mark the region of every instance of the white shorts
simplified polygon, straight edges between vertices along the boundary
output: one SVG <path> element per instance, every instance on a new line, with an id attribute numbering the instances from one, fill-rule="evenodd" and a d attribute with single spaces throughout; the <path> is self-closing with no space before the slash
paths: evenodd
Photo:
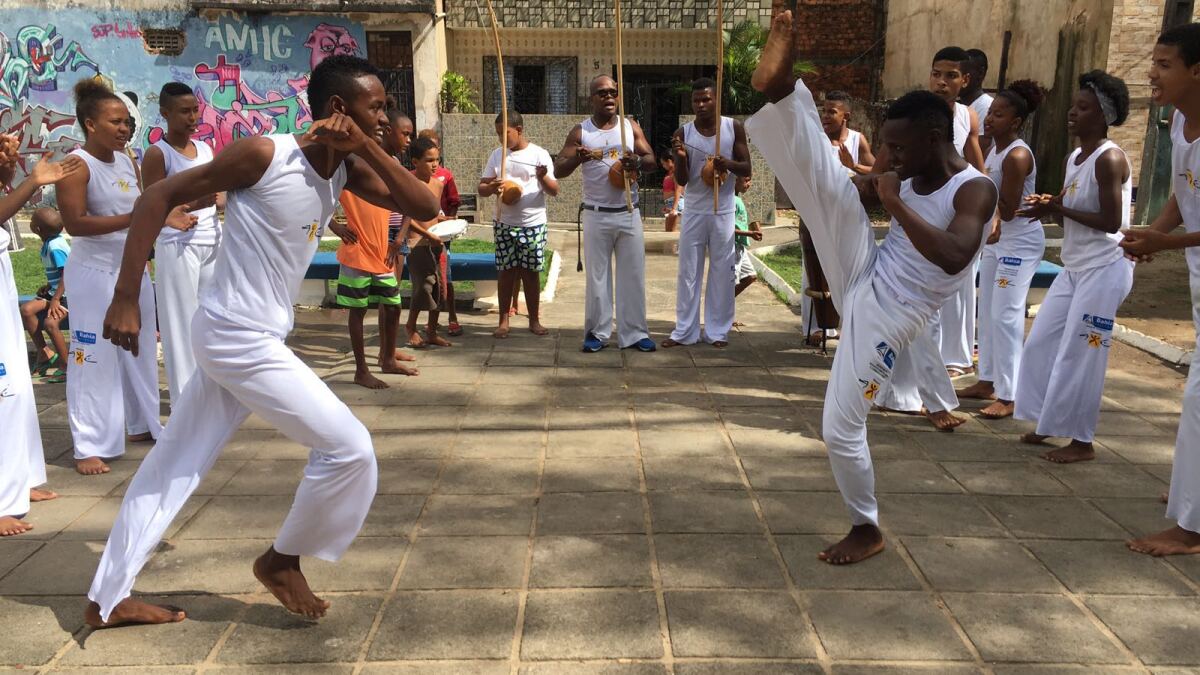
<path id="1" fill-rule="evenodd" d="M 739 281 L 749 278 L 757 278 L 757 273 L 750 256 L 748 249 L 740 248 L 736 265 L 735 276 L 736 280 Z"/>

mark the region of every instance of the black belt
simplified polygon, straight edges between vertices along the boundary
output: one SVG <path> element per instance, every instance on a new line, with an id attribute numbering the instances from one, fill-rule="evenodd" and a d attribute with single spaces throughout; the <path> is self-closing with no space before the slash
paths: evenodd
<path id="1" fill-rule="evenodd" d="M 627 212 L 628 210 L 627 206 L 613 207 L 596 206 L 585 204 L 581 204 L 581 209 L 604 213 L 616 213 Z M 638 204 L 634 202 L 633 207 L 638 209 Z"/>

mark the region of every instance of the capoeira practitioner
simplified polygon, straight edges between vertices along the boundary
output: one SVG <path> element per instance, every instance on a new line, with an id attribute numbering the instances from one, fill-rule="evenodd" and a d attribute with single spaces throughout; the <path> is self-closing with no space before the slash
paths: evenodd
<path id="1" fill-rule="evenodd" d="M 555 160 L 555 175 L 560 178 L 568 176 L 582 165 L 583 187 L 582 221 L 586 269 L 585 334 L 582 352 L 597 352 L 605 347 L 613 331 L 614 317 L 614 275 L 617 337 L 618 346 L 623 349 L 633 347 L 644 352 L 655 352 L 656 346 L 649 336 L 645 299 L 645 259 L 641 216 L 636 201 L 631 213 L 627 208 L 623 188 L 614 187 L 609 178 L 613 164 L 621 164 L 624 170 L 631 173 L 654 169 L 654 154 L 639 125 L 631 119 L 623 121 L 625 143 L 622 147 L 622 132 L 618 126 L 617 101 L 620 94 L 612 77 L 601 75 L 590 82 L 592 115 L 569 132 L 562 150 Z M 630 192 L 637 194 L 637 183 L 631 183 Z"/>
<path id="2" fill-rule="evenodd" d="M 959 405 L 950 376 L 973 371 L 972 348 L 975 330 L 975 276 L 973 272 L 960 278 L 960 286 L 936 313 L 927 330 L 937 355 L 932 354 L 924 339 L 917 339 L 900 358 L 893 374 L 891 384 L 877 399 L 878 406 L 888 410 L 925 414 L 938 430 L 949 431 L 966 421 L 952 413 Z M 979 120 L 974 110 L 956 100 L 971 80 L 966 72 L 969 55 L 964 49 L 951 46 L 937 51 L 932 62 L 928 88 L 945 101 L 952 115 L 953 148 L 976 169 L 983 170 L 983 156 L 979 149 Z M 876 161 L 877 170 L 886 170 L 890 163 L 887 146 L 883 146 Z"/>
<path id="3" fill-rule="evenodd" d="M 979 138 L 980 149 L 985 159 L 993 145 L 994 140 L 984 126 L 985 119 L 994 100 L 992 96 L 983 91 L 983 87 L 989 67 L 989 63 L 986 53 L 979 49 L 972 48 L 966 50 L 969 59 L 963 64 L 964 73 L 967 77 L 967 82 L 960 92 L 959 99 L 961 103 L 968 106 L 974 111 L 975 115 L 981 126 Z"/>
<path id="4" fill-rule="evenodd" d="M 849 127 L 849 120 L 852 109 L 852 99 L 846 92 L 834 90 L 824 95 L 821 111 L 821 121 L 832 150 L 851 176 L 868 174 L 876 161 L 867 138 L 860 132 Z M 815 317 L 812 308 L 813 300 L 807 293 L 809 273 L 802 278 L 801 299 L 802 329 L 810 346 L 820 346 L 823 338 L 837 338 L 837 328 L 824 329 L 825 336 L 819 327 L 809 323 Z M 825 280 L 815 256 L 813 261 L 805 261 L 806 266 L 815 267 L 816 277 Z M 810 248 L 808 231 L 802 231 L 806 249 Z"/>
<path id="5" fill-rule="evenodd" d="M 902 97 L 889 109 L 881 132 L 895 171 L 852 180 L 829 151 L 812 96 L 806 86 L 792 75 L 791 11 L 776 16 L 752 84 L 772 100 L 747 123 L 749 134 L 766 159 L 809 229 L 830 283 L 831 295 L 843 318 L 841 343 L 835 355 L 823 412 L 822 431 L 836 479 L 851 515 L 852 529 L 844 539 L 823 551 L 818 557 L 835 565 L 856 562 L 883 550 L 871 458 L 867 443 L 866 420 L 873 399 L 889 380 L 897 357 L 919 336 L 945 298 L 952 294 L 982 245 L 996 205 L 995 185 L 958 155 L 951 142 L 952 117 L 944 101 L 928 92 L 913 92 Z M 879 201 L 893 216 L 891 229 L 882 246 L 875 246 L 868 217 L 860 200 Z"/>
<path id="6" fill-rule="evenodd" d="M 152 244 L 171 206 L 228 190 L 226 220 L 214 278 L 203 294 L 191 329 L 198 370 L 187 385 L 161 439 L 145 459 L 128 488 L 90 590 L 85 620 L 94 627 L 133 623 L 163 623 L 183 620 L 184 613 L 142 602 L 129 596 L 137 575 L 176 514 L 212 466 L 235 429 L 253 411 L 293 440 L 312 448 L 295 501 L 273 545 L 253 563 L 254 576 L 289 610 L 313 618 L 322 616 L 330 604 L 313 595 L 300 569 L 300 555 L 337 560 L 356 536 L 375 494 L 377 471 L 370 434 L 342 401 L 283 343 L 294 322 L 292 306 L 324 226 L 330 220 L 343 187 L 374 204 L 426 220 L 437 216 L 437 199 L 372 139 L 385 120 L 385 92 L 372 64 L 351 56 L 332 56 L 312 71 L 307 91 L 315 121 L 304 136 L 274 135 L 243 138 L 226 147 L 212 162 L 165 179 L 148 190 L 137 204 L 113 302 L 105 319 L 104 336 L 122 349 L 137 351 L 143 327 L 138 306 L 138 280 Z"/>
<path id="7" fill-rule="evenodd" d="M 1099 413 L 1116 311 L 1132 288 L 1134 265 L 1120 249 L 1121 229 L 1129 226 L 1132 189 L 1131 168 L 1124 152 L 1107 137 L 1108 129 L 1125 121 L 1130 101 L 1125 82 L 1099 70 L 1082 75 L 1068 114 L 1068 131 L 1079 139 L 1080 146 L 1068 157 L 1063 190 L 1058 196 L 1037 195 L 1016 215 L 1036 219 L 1050 215 L 1063 222 L 1064 238 L 1061 254 L 1064 270 L 1052 283 L 1037 315 L 1023 349 L 1018 376 L 1014 416 L 1019 419 L 1038 423 L 1035 431 L 1021 436 L 1022 442 L 1039 444 L 1049 437 L 1071 438 L 1070 445 L 1043 453 L 1043 458 L 1060 464 L 1094 459 L 1092 442 Z"/>
<path id="8" fill-rule="evenodd" d="M 220 236 L 218 206 L 223 207 L 224 195 L 207 195 L 186 207 L 198 220 L 189 230 L 163 229 L 155 245 L 156 297 L 169 395 L 172 406 L 178 401 L 184 385 L 196 370 L 190 336 L 191 320 L 197 310 L 201 290 L 212 278 Z M 196 130 L 200 105 L 192 89 L 180 82 L 169 82 L 162 87 L 159 95 L 160 113 L 167 124 L 166 134 L 146 151 L 142 164 L 143 182 L 147 188 L 168 176 L 210 162 L 214 155 L 207 144 L 191 139 Z"/>
<path id="9" fill-rule="evenodd" d="M 702 339 L 718 348 L 724 348 L 735 317 L 735 284 L 734 199 L 735 181 L 727 175 L 750 176 L 752 170 L 745 130 L 741 123 L 728 117 L 717 118 L 715 112 L 716 83 L 708 78 L 699 78 L 692 84 L 692 104 L 695 120 L 676 130 L 672 142 L 675 154 L 675 182 L 685 186 L 685 210 L 683 214 L 679 244 L 679 264 L 677 278 L 676 325 L 670 336 L 660 344 L 665 348 L 694 344 Z M 704 328 L 701 332 L 701 292 L 706 251 L 708 259 L 707 285 L 704 291 Z M 718 124 L 721 130 L 721 148 L 717 147 L 716 139 Z M 719 201 L 714 209 L 713 190 L 718 191 Z M 716 185 L 711 187 L 705 179 L 707 174 Z"/>
<path id="10" fill-rule="evenodd" d="M 71 153 L 84 161 L 86 167 L 63 180 L 56 191 L 64 227 L 72 237 L 72 250 L 63 277 L 71 294 L 71 348 L 66 389 L 68 416 L 73 439 L 77 472 L 90 476 L 110 471 L 105 461 L 124 454 L 126 440 L 143 441 L 160 436 L 156 332 L 144 332 L 138 352 L 128 354 L 100 339 L 105 310 L 112 299 L 133 207 L 140 194 L 138 168 L 124 151 L 130 134 L 130 114 L 125 104 L 107 87 L 96 80 L 81 80 L 75 87 L 77 120 L 85 135 L 84 145 Z M 155 326 L 155 294 L 143 259 L 138 284 L 143 324 Z M 190 228 L 196 219 L 179 208 L 170 212 L 168 226 L 181 230 Z"/>
<path id="11" fill-rule="evenodd" d="M 18 309 L 18 297 L 8 248 L 10 236 L 5 228 L 0 228 L 0 417 L 3 421 L 4 438 L 0 448 L 0 536 L 18 535 L 33 529 L 34 525 L 22 519 L 30 511 L 30 503 L 57 498 L 57 493 L 36 487 L 46 482 L 45 464 L 22 321 Z M 44 185 L 56 183 L 82 169 L 82 161 L 70 156 L 62 163 L 39 162 L 25 181 L 0 199 L 0 222 L 8 220 Z M 17 158 L 6 154 L 0 160 L 0 164 L 8 165 Z"/>
<path id="12" fill-rule="evenodd" d="M 999 190 L 999 215 L 981 257 L 979 291 L 979 382 L 956 392 L 960 398 L 995 400 L 979 412 L 982 417 L 997 419 L 1012 416 L 1025 326 L 1025 304 L 1030 285 L 1043 256 L 1045 245 L 1044 230 L 1039 220 L 1015 215 L 1029 196 L 1035 194 L 1036 162 L 1032 150 L 1018 135 L 1025 122 L 1041 103 L 1045 93 L 1037 83 L 1019 79 L 997 95 L 985 120 L 985 131 L 994 142 L 985 162 L 988 174 Z"/>
<path id="13" fill-rule="evenodd" d="M 1174 105 L 1177 109 L 1171 121 L 1173 194 L 1160 214 L 1148 229 L 1127 230 L 1121 245 L 1128 254 L 1143 260 L 1161 250 L 1185 248 L 1190 277 L 1193 317 L 1197 332 L 1197 349 L 1194 353 L 1184 394 L 1167 504 L 1167 516 L 1177 524 L 1166 530 L 1129 542 L 1130 550 L 1157 556 L 1179 554 L 1200 554 L 1200 177 L 1200 83 L 1196 80 L 1200 70 L 1200 24 L 1193 23 L 1168 30 L 1161 35 L 1154 49 L 1150 75 L 1153 101 L 1160 105 Z M 1181 223 L 1186 231 L 1182 234 L 1172 234 Z"/>

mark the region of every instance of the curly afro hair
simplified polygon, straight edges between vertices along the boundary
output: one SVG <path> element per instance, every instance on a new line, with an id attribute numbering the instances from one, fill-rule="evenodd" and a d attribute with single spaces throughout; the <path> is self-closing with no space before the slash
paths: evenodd
<path id="1" fill-rule="evenodd" d="M 1126 120 L 1129 112 L 1130 98 L 1126 83 L 1121 79 L 1101 70 L 1094 70 L 1079 76 L 1079 85 L 1081 89 L 1094 87 L 1111 99 L 1116 109 L 1117 119 L 1109 126 L 1121 126 Z"/>
<path id="2" fill-rule="evenodd" d="M 1003 90 L 998 93 L 997 97 L 1002 98 L 1012 106 L 1016 115 L 1024 121 L 1034 112 L 1038 109 L 1045 96 L 1045 90 L 1035 81 L 1026 79 L 1013 81 Z"/>

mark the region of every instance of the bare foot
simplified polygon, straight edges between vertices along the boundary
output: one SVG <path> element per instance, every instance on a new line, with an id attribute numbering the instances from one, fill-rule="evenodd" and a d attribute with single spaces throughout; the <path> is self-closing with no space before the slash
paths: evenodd
<path id="1" fill-rule="evenodd" d="M 926 411 L 922 409 L 918 411 L 894 409 L 888 407 L 876 405 L 875 409 L 881 412 L 913 416 L 918 416 L 925 415 Z"/>
<path id="2" fill-rule="evenodd" d="M 395 361 L 387 362 L 381 361 L 379 365 L 381 372 L 387 374 L 399 374 L 409 376 L 414 376 L 419 375 L 419 369 L 415 367 L 405 366 Z M 416 360 L 411 357 L 405 360 L 410 362 Z"/>
<path id="3" fill-rule="evenodd" d="M 979 411 L 979 416 L 989 419 L 1001 419 L 1009 417 L 1013 415 L 1015 408 L 1014 402 L 1010 401 L 997 400 Z"/>
<path id="4" fill-rule="evenodd" d="M 372 375 L 369 371 L 356 371 L 353 381 L 358 385 L 370 389 L 379 390 L 389 388 L 389 384 L 381 380 Z"/>
<path id="5" fill-rule="evenodd" d="M 452 346 L 452 343 L 436 334 L 431 332 L 426 332 L 426 343 L 431 345 L 443 347 L 448 347 Z"/>
<path id="6" fill-rule="evenodd" d="M 160 624 L 180 622 L 186 618 L 186 613 L 176 608 L 151 604 L 129 597 L 117 604 L 110 613 L 108 621 L 104 621 L 100 615 L 100 608 L 98 604 L 91 601 L 85 610 L 85 623 L 94 628 L 109 628 L 123 625 L 142 624 Z"/>
<path id="7" fill-rule="evenodd" d="M 1169 492 L 1161 492 L 1159 498 L 1161 503 L 1166 504 L 1169 502 Z"/>
<path id="8" fill-rule="evenodd" d="M 995 400 L 994 388 L 992 382 L 981 381 L 961 389 L 956 389 L 956 393 L 959 398 L 986 400 Z"/>
<path id="9" fill-rule="evenodd" d="M 100 458 L 93 457 L 84 459 L 76 460 L 76 468 L 77 472 L 83 475 L 98 475 L 110 472 L 110 467 Z"/>
<path id="10" fill-rule="evenodd" d="M 1179 555 L 1191 555 L 1200 554 L 1200 533 L 1190 531 L 1178 526 L 1171 528 L 1149 536 L 1127 542 L 1128 548 L 1135 552 L 1156 556 Z"/>
<path id="11" fill-rule="evenodd" d="M 154 440 L 153 435 L 149 432 L 144 432 L 144 433 L 133 435 L 127 435 L 127 441 L 132 443 L 143 442 L 150 442 Z"/>
<path id="12" fill-rule="evenodd" d="M 732 324 L 733 327 L 743 327 L 746 325 L 742 322 L 738 321 L 734 321 Z"/>
<path id="13" fill-rule="evenodd" d="M 1046 460 L 1055 463 L 1064 464 L 1094 460 L 1095 454 L 1093 444 L 1073 440 L 1066 446 L 1042 453 L 1041 457 Z"/>
<path id="14" fill-rule="evenodd" d="M 493 333 L 493 337 L 499 339 L 504 339 L 508 337 L 510 330 L 509 326 L 506 322 L 502 322 L 498 327 Z"/>
<path id="15" fill-rule="evenodd" d="M 530 317 L 529 326 L 530 332 L 536 335 L 541 336 L 547 335 L 549 331 L 536 319 Z"/>
<path id="16" fill-rule="evenodd" d="M 0 537 L 18 535 L 29 531 L 33 529 L 33 525 L 25 521 L 19 519 L 13 516 L 2 516 L 0 519 Z"/>
<path id="17" fill-rule="evenodd" d="M 883 551 L 886 546 L 881 532 L 875 525 L 865 524 L 852 527 L 848 535 L 840 541 L 830 546 L 818 554 L 819 559 L 834 565 L 852 564 L 866 559 Z"/>
<path id="18" fill-rule="evenodd" d="M 678 346 L 683 346 L 683 343 L 677 341 L 671 338 L 667 338 L 660 343 L 660 346 L 664 348 L 670 348 Z"/>
<path id="19" fill-rule="evenodd" d="M 299 557 L 279 554 L 272 546 L 254 562 L 253 570 L 256 577 L 280 602 L 288 611 L 315 619 L 324 616 L 331 603 L 314 596 L 300 568 Z"/>
<path id="20" fill-rule="evenodd" d="M 974 367 L 967 367 L 947 366 L 947 374 L 951 379 L 955 379 L 975 374 L 976 370 Z"/>
<path id="21" fill-rule="evenodd" d="M 415 349 L 421 349 L 427 346 L 425 342 L 416 331 L 408 331 L 408 346 Z"/>
<path id="22" fill-rule="evenodd" d="M 52 500 L 58 498 L 58 494 L 50 490 L 41 488 L 30 488 L 30 502 L 39 502 Z"/>
<path id="23" fill-rule="evenodd" d="M 712 343 L 712 347 L 719 349 L 723 349 L 728 346 L 728 342 L 723 340 L 717 340 Z"/>
<path id="24" fill-rule="evenodd" d="M 1029 432 L 1019 437 L 1021 443 L 1036 445 L 1040 445 L 1044 444 L 1048 436 L 1036 434 L 1037 433 Z"/>
<path id="25" fill-rule="evenodd" d="M 765 94 L 774 101 L 781 100 L 791 92 L 795 82 L 793 71 L 793 24 L 791 11 L 785 11 L 778 14 L 773 18 L 768 39 L 762 50 L 758 64 L 752 76 L 751 83 L 754 89 Z"/>
<path id="26" fill-rule="evenodd" d="M 926 412 L 924 416 L 940 431 L 953 431 L 953 429 L 964 423 L 967 419 L 954 415 L 948 411 L 940 411 L 936 412 Z"/>
<path id="27" fill-rule="evenodd" d="M 417 361 L 415 357 L 401 350 L 398 349 L 394 351 L 393 361 L 411 362 Z M 378 364 L 382 366 L 385 359 L 381 354 Z"/>

